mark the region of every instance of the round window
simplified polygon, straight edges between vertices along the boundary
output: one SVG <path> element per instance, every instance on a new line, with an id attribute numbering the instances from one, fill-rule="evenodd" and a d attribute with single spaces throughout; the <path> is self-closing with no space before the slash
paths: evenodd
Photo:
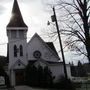
<path id="1" fill-rule="evenodd" d="M 33 55 L 35 58 L 40 58 L 41 56 L 41 52 L 37 50 L 37 51 L 34 52 Z"/>

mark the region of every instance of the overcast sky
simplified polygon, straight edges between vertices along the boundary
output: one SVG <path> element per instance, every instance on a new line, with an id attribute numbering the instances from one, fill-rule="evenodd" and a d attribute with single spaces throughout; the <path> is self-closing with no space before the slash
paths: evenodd
<path id="1" fill-rule="evenodd" d="M 42 32 L 41 34 L 42 30 L 44 33 L 44 30 L 48 30 L 47 21 L 50 20 L 50 17 L 53 13 L 51 8 L 47 6 L 47 1 L 52 2 L 53 4 L 54 0 L 17 0 L 22 14 L 25 24 L 26 23 L 28 27 L 28 31 L 27 36 L 29 41 L 30 39 L 33 35 L 33 34 L 37 32 L 40 36 L 42 36 Z M 6 48 L 7 44 L 8 40 L 7 41 L 6 27 L 10 19 L 11 15 L 12 8 L 14 0 L 0 0 L 0 55 L 2 55 L 6 56 L 7 54 L 7 46 Z M 67 60 L 67 61 L 72 60 L 74 60 L 74 62 L 77 62 L 78 59 L 73 58 L 73 55 L 72 57 L 71 52 L 67 52 L 66 54 L 65 52 L 65 56 Z M 43 38 L 43 39 L 48 41 L 51 39 L 47 39 Z M 56 47 L 58 46 L 59 47 L 57 44 Z M 49 12 L 48 10 L 49 8 Z"/>
<path id="2" fill-rule="evenodd" d="M 27 36 L 29 40 L 35 32 L 39 33 L 39 36 L 41 31 L 41 30 L 45 28 L 46 26 L 47 28 L 47 21 L 48 21 L 50 17 L 50 14 L 47 10 L 46 12 L 47 4 L 46 6 L 46 1 L 42 0 L 17 0 L 22 14 L 24 20 L 28 27 L 28 34 Z M 9 21 L 11 16 L 11 12 L 14 0 L 0 0 L 0 55 L 5 55 L 6 57 L 7 50 L 6 43 L 8 42 L 6 32 L 6 27 Z"/>

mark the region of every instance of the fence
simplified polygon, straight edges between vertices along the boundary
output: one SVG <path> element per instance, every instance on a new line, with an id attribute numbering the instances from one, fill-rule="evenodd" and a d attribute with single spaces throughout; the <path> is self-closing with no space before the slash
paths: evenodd
<path id="1" fill-rule="evenodd" d="M 81 87 L 77 87 L 76 90 L 90 90 L 90 82 L 88 83 L 83 83 L 82 82 Z"/>

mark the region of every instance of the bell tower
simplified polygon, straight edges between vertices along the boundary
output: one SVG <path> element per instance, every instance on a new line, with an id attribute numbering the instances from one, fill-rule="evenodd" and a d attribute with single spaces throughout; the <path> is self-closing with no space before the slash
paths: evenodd
<path id="1" fill-rule="evenodd" d="M 6 29 L 7 29 L 8 44 L 8 48 L 9 52 L 8 50 L 9 55 L 8 53 L 9 57 L 9 70 L 13 68 L 12 67 L 14 68 L 15 63 L 19 61 L 20 62 L 25 65 L 27 65 L 26 52 L 27 42 L 26 38 L 27 40 L 27 34 L 28 28 L 26 24 L 25 24 L 21 14 L 17 0 L 14 0 L 14 2 L 12 10 L 12 15 Z"/>

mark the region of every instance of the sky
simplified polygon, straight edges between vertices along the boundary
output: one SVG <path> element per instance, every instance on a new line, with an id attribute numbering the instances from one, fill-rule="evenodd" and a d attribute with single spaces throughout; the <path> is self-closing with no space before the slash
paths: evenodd
<path id="1" fill-rule="evenodd" d="M 48 21 L 50 17 L 50 13 L 46 10 L 47 5 L 46 7 L 46 2 L 45 2 L 42 0 L 17 0 L 22 14 L 24 21 L 28 27 L 28 32 L 27 34 L 28 40 L 32 37 L 35 32 L 36 32 L 40 35 L 41 34 L 41 30 L 46 27 L 47 27 L 47 21 Z M 6 48 L 7 44 L 6 44 L 8 41 L 6 31 L 6 27 L 10 19 L 11 15 L 12 8 L 14 0 L 0 0 L 0 55 L 5 55 L 6 57 L 7 53 L 7 46 Z"/>
<path id="2" fill-rule="evenodd" d="M 43 36 L 44 33 L 42 32 L 46 32 L 44 31 L 48 30 L 47 21 L 50 20 L 50 16 L 54 14 L 53 13 L 51 7 L 52 6 L 48 7 L 48 2 L 54 3 L 54 0 L 17 0 L 20 8 L 20 10 L 22 14 L 24 21 L 28 27 L 27 40 L 28 42 L 32 36 L 36 33 L 38 33 L 44 40 L 45 41 L 52 41 L 52 40 L 48 38 L 48 39 L 44 37 Z M 6 27 L 9 22 L 11 15 L 11 13 L 13 5 L 14 0 L 0 0 L 0 55 L 2 55 L 6 56 L 7 54 L 7 46 L 8 40 L 6 32 Z M 78 59 L 73 58 L 73 54 L 72 56 L 70 51 L 69 51 L 65 53 L 65 57 L 67 60 L 65 61 L 69 61 L 68 62 L 72 60 L 74 60 L 74 62 L 77 62 Z M 56 47 L 59 47 L 58 41 L 56 42 L 54 42 Z M 59 50 L 59 48 L 55 48 L 57 49 L 58 52 Z"/>

